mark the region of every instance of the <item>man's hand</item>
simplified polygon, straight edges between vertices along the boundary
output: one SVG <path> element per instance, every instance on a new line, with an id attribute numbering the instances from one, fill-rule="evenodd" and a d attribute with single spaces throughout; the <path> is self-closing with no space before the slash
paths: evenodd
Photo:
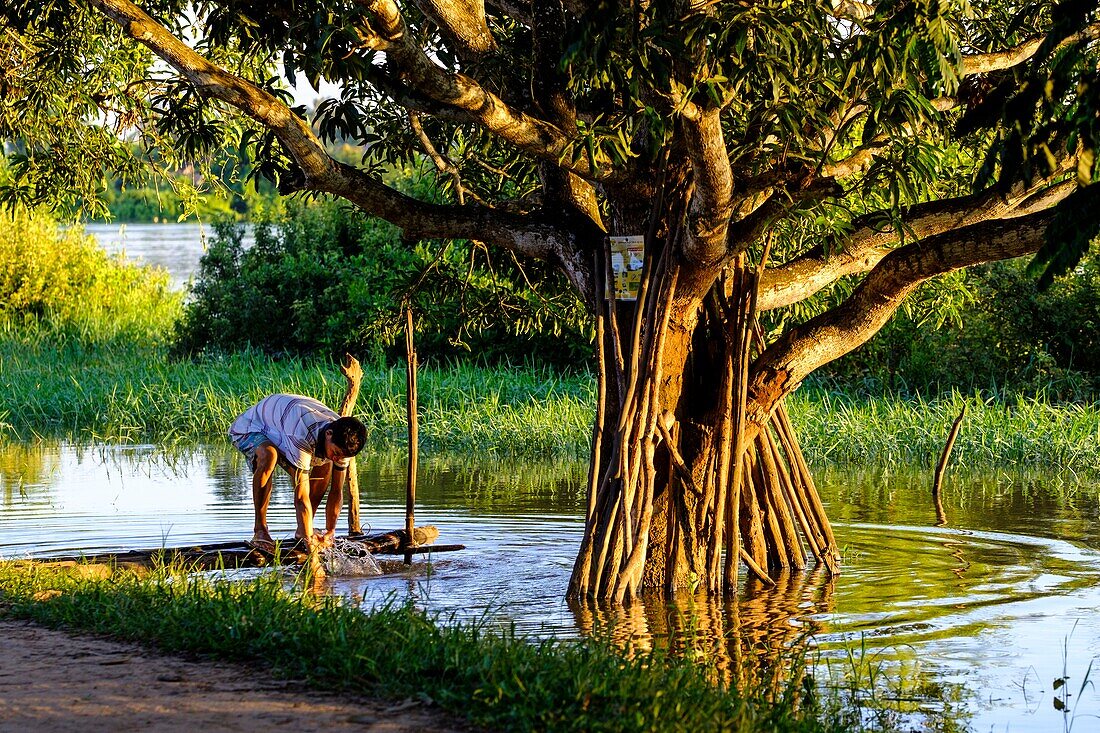
<path id="1" fill-rule="evenodd" d="M 300 543 L 304 543 L 305 549 L 309 552 L 316 552 L 322 548 L 322 537 L 319 533 L 315 532 L 305 536 L 301 536 L 295 533 L 295 540 Z"/>
<path id="2" fill-rule="evenodd" d="M 325 548 L 333 546 L 335 541 L 335 530 L 334 530 L 323 533 L 315 533 L 314 537 L 317 539 L 319 549 L 320 548 Z"/>
<path id="3" fill-rule="evenodd" d="M 357 359 L 350 354 L 346 353 L 343 358 L 340 368 L 341 372 L 349 383 L 360 384 L 363 372 L 360 364 Z"/>

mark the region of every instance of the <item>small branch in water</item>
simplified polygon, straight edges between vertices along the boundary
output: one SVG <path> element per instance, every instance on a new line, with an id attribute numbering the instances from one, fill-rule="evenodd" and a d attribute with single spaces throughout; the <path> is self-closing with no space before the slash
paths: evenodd
<path id="1" fill-rule="evenodd" d="M 951 427 L 946 443 L 935 472 L 932 494 L 937 514 L 937 526 L 944 526 L 948 521 L 941 500 L 942 483 L 948 461 L 963 420 L 966 413 L 966 404 L 963 408 Z"/>

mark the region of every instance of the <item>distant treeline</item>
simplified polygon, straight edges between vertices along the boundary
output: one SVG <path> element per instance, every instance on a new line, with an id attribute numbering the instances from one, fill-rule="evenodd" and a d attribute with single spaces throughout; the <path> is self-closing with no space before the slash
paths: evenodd
<path id="1" fill-rule="evenodd" d="M 132 223 L 173 223 L 188 217 L 197 217 L 207 221 L 217 218 L 236 220 L 247 219 L 261 207 L 272 203 L 277 196 L 270 187 L 261 183 L 258 191 L 255 182 L 237 183 L 225 188 L 218 195 L 198 192 L 189 176 L 184 175 L 171 183 L 161 180 L 138 186 L 128 185 L 117 179 L 111 181 L 104 191 L 102 197 L 113 221 Z"/>

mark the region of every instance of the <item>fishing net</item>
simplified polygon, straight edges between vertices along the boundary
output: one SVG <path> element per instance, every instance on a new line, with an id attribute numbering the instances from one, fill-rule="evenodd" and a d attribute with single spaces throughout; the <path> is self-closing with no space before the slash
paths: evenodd
<path id="1" fill-rule="evenodd" d="M 325 571 L 328 575 L 349 577 L 360 577 L 381 575 L 382 571 L 379 565 L 371 553 L 358 544 L 342 538 L 336 538 L 333 545 L 322 550 L 321 557 Z"/>

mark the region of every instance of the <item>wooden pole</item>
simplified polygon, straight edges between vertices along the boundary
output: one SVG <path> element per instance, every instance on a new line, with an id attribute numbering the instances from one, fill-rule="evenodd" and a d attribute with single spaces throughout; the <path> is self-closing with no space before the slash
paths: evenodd
<path id="1" fill-rule="evenodd" d="M 405 529 L 411 546 L 413 540 L 415 495 L 418 453 L 417 364 L 417 357 L 414 346 L 412 309 L 408 306 L 406 313 L 405 335 L 407 363 L 407 408 L 408 430 L 408 465 L 406 499 L 406 518 Z M 405 565 L 412 562 L 412 550 L 405 552 L 404 559 Z"/>
<path id="2" fill-rule="evenodd" d="M 934 474 L 934 480 L 932 493 L 937 512 L 937 524 L 941 526 L 948 522 L 942 505 L 941 496 L 942 483 L 949 458 L 966 412 L 966 403 L 963 408 L 951 427 L 945 446 Z"/>
<path id="3" fill-rule="evenodd" d="M 362 373 L 359 361 L 349 353 L 344 356 L 340 369 L 347 382 L 346 392 L 340 406 L 339 414 L 343 417 L 351 416 L 360 390 Z M 360 505 L 360 496 L 358 482 L 358 473 L 356 460 L 353 456 L 349 462 L 346 472 L 346 487 L 348 495 L 348 535 L 352 536 L 361 534 Z"/>

